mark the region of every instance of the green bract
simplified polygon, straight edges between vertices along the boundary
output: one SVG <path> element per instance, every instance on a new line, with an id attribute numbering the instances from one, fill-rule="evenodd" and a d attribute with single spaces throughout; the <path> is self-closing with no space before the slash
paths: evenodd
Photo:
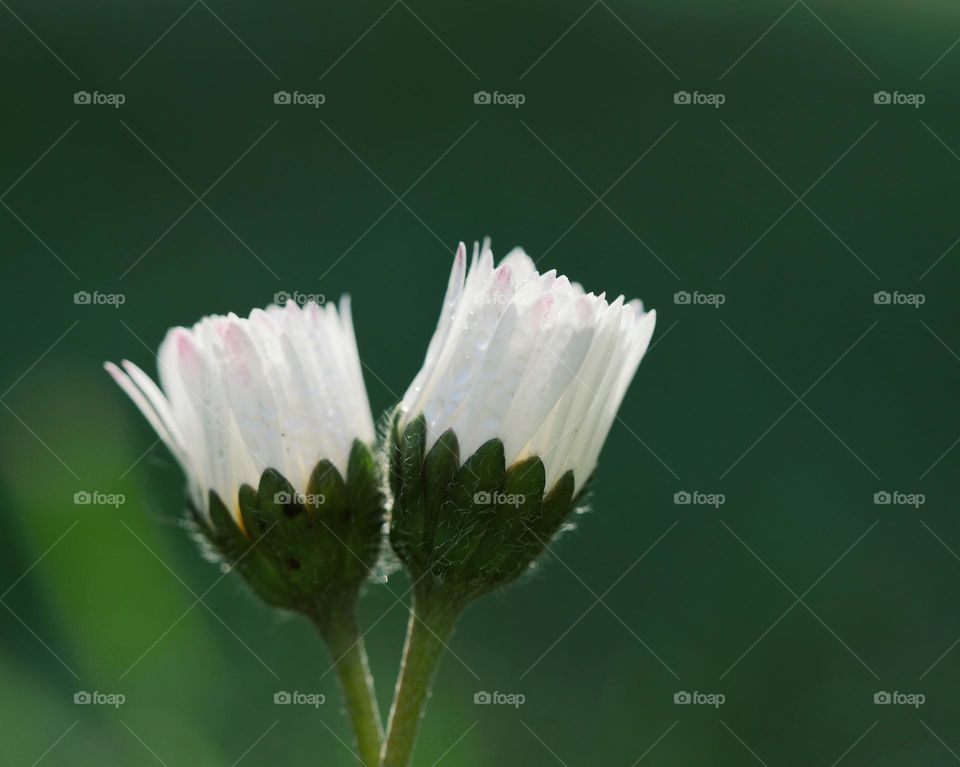
<path id="1" fill-rule="evenodd" d="M 398 417 L 394 419 L 390 439 L 390 481 L 394 499 L 390 524 L 390 542 L 397 555 L 410 570 L 418 591 L 442 592 L 452 601 L 463 602 L 513 581 L 530 567 L 586 495 L 582 490 L 575 498 L 573 471 L 566 472 L 545 494 L 545 471 L 540 457 L 529 457 L 506 467 L 502 441 L 490 439 L 462 463 L 456 435 L 451 429 L 441 435 L 427 452 L 425 419 L 421 414 L 401 430 Z"/>
<path id="2" fill-rule="evenodd" d="M 384 505 L 377 462 L 367 445 L 356 439 L 351 451 L 345 480 L 329 460 L 321 460 L 313 470 L 305 493 L 299 494 L 285 478 L 272 468 L 262 473 L 258 489 L 245 484 L 240 488 L 238 501 L 243 528 L 215 493 L 210 493 L 210 524 L 194 508 L 194 518 L 203 533 L 229 566 L 237 568 L 257 594 L 270 605 L 299 611 L 322 621 L 330 611 L 353 599 L 377 562 L 382 536 Z"/>

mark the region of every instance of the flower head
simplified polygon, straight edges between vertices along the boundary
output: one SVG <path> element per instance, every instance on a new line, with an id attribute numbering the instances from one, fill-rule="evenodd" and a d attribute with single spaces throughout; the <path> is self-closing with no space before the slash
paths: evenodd
<path id="1" fill-rule="evenodd" d="M 239 488 L 244 484 L 255 486 L 265 469 L 273 469 L 289 480 L 296 492 L 305 493 L 310 474 L 320 459 L 328 459 L 345 477 L 349 455 L 355 438 L 371 446 L 375 441 L 375 429 L 362 378 L 347 296 L 342 298 L 339 313 L 334 306 L 288 304 L 253 310 L 247 319 L 234 315 L 205 317 L 191 328 L 172 327 L 161 345 L 158 356 L 161 390 L 137 365 L 125 360 L 120 367 L 107 362 L 106 369 L 133 401 L 187 473 L 190 496 L 197 508 L 206 509 L 211 489 L 236 514 Z"/>
<path id="2" fill-rule="evenodd" d="M 185 470 L 194 518 L 203 536 L 224 559 L 237 566 L 253 589 L 268 603 L 308 614 L 324 627 L 353 601 L 378 558 L 385 509 L 379 468 L 374 455 L 376 434 L 362 378 L 348 299 L 342 299 L 339 312 L 332 306 L 286 304 L 253 311 L 246 320 L 235 315 L 205 317 L 190 329 L 179 327 L 169 331 L 158 354 L 161 389 L 138 367 L 125 360 L 122 369 L 108 362 L 106 369 L 138 407 Z"/>
<path id="3" fill-rule="evenodd" d="M 389 539 L 396 553 L 412 572 L 419 598 L 460 604 L 518 577 L 528 568 L 579 505 L 617 411 L 654 331 L 655 312 L 646 313 L 639 301 L 624 302 L 622 295 L 611 303 L 552 271 L 539 275 L 532 260 L 520 249 L 513 250 L 497 267 L 487 243 L 476 249 L 468 272 L 463 244 L 458 248 L 438 326 L 429 345 L 424 365 L 407 392 L 393 420 L 390 451 L 390 480 L 394 498 Z"/>
<path id="4" fill-rule="evenodd" d="M 656 312 L 645 312 L 640 300 L 625 302 L 622 296 L 610 302 L 551 270 L 539 275 L 533 261 L 519 248 L 512 250 L 496 268 L 487 242 L 476 249 L 468 272 L 463 243 L 457 251 L 439 323 L 428 348 L 423 368 L 407 391 L 401 406 L 401 428 L 422 413 L 426 421 L 427 450 L 450 428 L 459 440 L 461 454 L 466 458 L 489 439 L 502 439 L 507 466 L 530 456 L 540 456 L 545 466 L 547 490 L 566 472 L 572 470 L 576 489 L 581 489 L 591 475 L 620 404 L 652 337 Z"/>

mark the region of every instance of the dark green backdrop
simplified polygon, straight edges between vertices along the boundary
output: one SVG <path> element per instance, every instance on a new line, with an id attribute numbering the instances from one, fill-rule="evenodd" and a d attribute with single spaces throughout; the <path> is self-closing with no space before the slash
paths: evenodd
<path id="1" fill-rule="evenodd" d="M 391 407 L 416 372 L 433 326 L 455 243 L 490 235 L 499 254 L 516 244 L 593 290 L 639 297 L 660 313 L 654 345 L 627 396 L 599 465 L 594 508 L 527 582 L 472 607 L 441 670 L 416 757 L 417 765 L 949 765 L 960 760 L 960 522 L 957 518 L 960 251 L 957 206 L 960 183 L 960 7 L 951 2 L 626 2 L 448 3 L 406 0 L 342 4 L 213 0 L 142 3 L 2 0 L 0 10 L 2 365 L 0 369 L 0 541 L 0 701 L 5 765 L 348 765 L 354 762 L 328 659 L 306 624 L 273 616 L 203 559 L 179 525 L 183 478 L 147 426 L 100 366 L 126 356 L 154 373 L 153 352 L 168 326 L 267 304 L 277 291 L 351 295 L 373 410 Z M 362 612 L 384 709 L 389 701 L 404 628 L 404 575 L 369 589 Z M 273 705 L 278 690 L 326 693 L 322 709 Z M 474 705 L 477 691 L 522 693 L 523 707 Z M 125 695 L 122 707 L 73 704 L 79 691 Z M 125 494 L 120 507 L 74 504 L 80 491 Z M 322 106 L 273 103 L 276 91 L 325 94 Z M 722 707 L 673 703 L 683 691 L 723 694 Z M 123 106 L 73 103 L 77 91 L 124 95 Z M 722 507 L 673 503 L 683 491 L 724 495 Z M 477 91 L 524 95 L 522 106 L 473 103 Z M 123 296 L 123 306 L 75 304 L 77 291 Z M 922 706 L 873 703 L 880 691 L 925 696 Z M 922 506 L 874 503 L 879 492 L 924 495 Z M 723 105 L 673 103 L 679 92 L 724 95 Z M 922 94 L 923 105 L 874 103 L 877 92 L 902 94 Z M 679 291 L 706 296 L 724 305 L 675 303 Z M 922 307 L 895 302 L 922 295 Z"/>

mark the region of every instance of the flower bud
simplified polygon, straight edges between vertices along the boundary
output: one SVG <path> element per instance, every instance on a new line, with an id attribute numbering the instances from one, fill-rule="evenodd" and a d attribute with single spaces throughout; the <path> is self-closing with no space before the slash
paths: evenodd
<path id="1" fill-rule="evenodd" d="M 444 586 L 463 596 L 472 596 L 505 584 L 524 572 L 585 498 L 585 490 L 625 392 L 647 348 L 654 329 L 655 312 L 645 312 L 639 300 L 625 303 L 622 296 L 610 303 L 551 271 L 541 275 L 524 251 L 514 250 L 496 268 L 488 244 L 476 249 L 468 272 L 462 243 L 457 251 L 441 316 L 422 367 L 394 416 L 390 441 L 390 479 L 394 497 L 390 535 L 393 548 L 417 580 Z"/>
<path id="2" fill-rule="evenodd" d="M 375 430 L 363 382 L 347 298 L 339 307 L 289 303 L 254 311 L 245 320 L 234 315 L 206 317 L 191 328 L 170 329 L 158 353 L 161 389 L 140 368 L 125 360 L 122 369 L 108 362 L 106 369 L 129 396 L 180 463 L 186 475 L 190 505 L 197 528 L 231 568 L 235 566 L 267 603 L 317 616 L 355 594 L 376 564 L 382 535 L 384 504 L 375 450 Z"/>

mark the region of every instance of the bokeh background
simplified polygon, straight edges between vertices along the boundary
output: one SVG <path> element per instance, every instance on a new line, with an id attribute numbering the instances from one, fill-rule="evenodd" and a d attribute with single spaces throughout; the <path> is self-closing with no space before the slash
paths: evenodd
<path id="1" fill-rule="evenodd" d="M 593 290 L 640 297 L 660 314 L 657 335 L 610 436 L 598 472 L 593 508 L 526 582 L 474 605 L 461 624 L 441 669 L 415 759 L 417 765 L 949 765 L 960 760 L 960 522 L 957 518 L 960 238 L 957 207 L 960 184 L 960 6 L 945 0 L 829 3 L 824 0 L 630 3 L 618 0 L 451 4 L 422 0 L 361 0 L 348 4 L 214 0 L 138 3 L 3 0 L 0 16 L 2 78 L 0 458 L 0 680 L 4 765 L 347 765 L 355 763 L 328 658 L 304 621 L 277 618 L 201 557 L 181 527 L 182 479 L 171 458 L 100 365 L 127 357 L 154 373 L 153 353 L 169 326 L 268 304 L 278 291 L 334 297 L 350 291 L 372 407 L 380 413 L 396 401 L 421 363 L 457 241 L 491 236 L 498 254 L 516 245 Z M 407 580 L 401 572 L 367 592 L 361 615 L 385 712 L 404 633 Z M 320 709 L 273 705 L 278 690 L 326 693 Z M 474 705 L 477 691 L 521 693 L 522 707 Z M 121 707 L 74 704 L 79 691 L 125 695 Z M 722 706 L 674 704 L 678 692 L 723 694 Z M 124 95 L 122 106 L 74 103 L 78 91 Z M 323 105 L 273 103 L 277 91 L 324 95 Z M 523 95 L 523 105 L 474 103 L 478 91 Z M 83 491 L 125 496 L 118 506 L 74 504 Z M 874 704 L 877 692 L 924 696 L 923 705 Z M 723 105 L 674 103 L 680 92 L 723 95 Z M 674 503 L 682 492 L 723 495 L 722 505 Z M 117 305 L 74 303 L 78 291 L 123 298 Z M 882 491 L 924 502 L 876 504 Z"/>

